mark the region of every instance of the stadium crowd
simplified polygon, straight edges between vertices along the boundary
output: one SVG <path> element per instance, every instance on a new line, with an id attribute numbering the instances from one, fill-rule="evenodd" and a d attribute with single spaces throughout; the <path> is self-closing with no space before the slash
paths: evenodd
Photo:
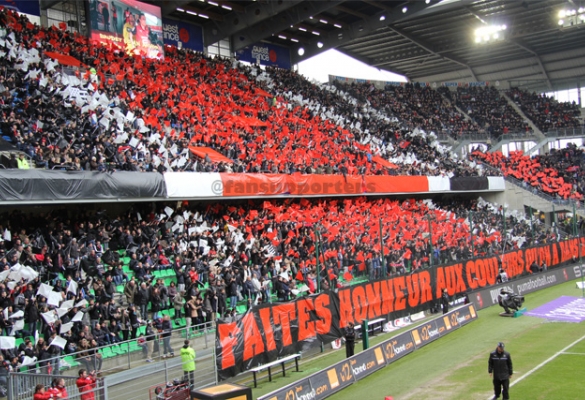
<path id="1" fill-rule="evenodd" d="M 2 13 L 6 29 L 5 56 L 0 65 L 4 113 L 0 124 L 4 138 L 29 155 L 38 167 L 95 170 L 121 169 L 135 171 L 195 170 L 199 171 L 293 173 L 378 174 L 477 175 L 478 171 L 461 161 L 455 159 L 429 135 L 410 131 L 408 125 L 385 117 L 369 118 L 373 109 L 356 113 L 355 100 L 312 85 L 301 77 L 290 72 L 275 70 L 262 73 L 259 68 L 183 50 L 169 49 L 164 62 L 134 58 L 110 48 L 94 46 L 85 38 L 56 29 L 43 29 L 9 13 Z M 39 56 L 48 52 L 67 54 L 79 60 L 89 70 L 82 76 L 67 75 L 60 64 Z M 189 146 L 202 148 L 197 157 L 191 157 Z M 375 162 L 377 156 L 391 160 L 392 166 Z M 303 107 L 304 99 L 323 109 Z M 304 98 L 284 97 L 292 93 L 303 93 Z M 12 160 L 10 167 L 19 167 L 18 160 Z"/>
<path id="2" fill-rule="evenodd" d="M 196 205 L 185 202 L 175 207 L 142 203 L 121 214 L 56 209 L 44 214 L 27 214 L 17 209 L 0 218 L 0 267 L 6 275 L 0 286 L 0 328 L 3 336 L 40 336 L 13 349 L 2 349 L 4 369 L 17 368 L 34 356 L 47 371 L 59 371 L 52 359 L 61 354 L 79 353 L 88 370 L 100 369 L 99 346 L 137 337 L 142 322 L 162 334 L 165 355 L 173 353 L 165 340 L 171 333 L 174 323 L 160 311 L 174 308 L 176 316 L 185 315 L 189 326 L 212 320 L 216 315 L 231 316 L 242 302 L 249 307 L 258 303 L 293 298 L 299 291 L 334 288 L 364 274 L 374 279 L 480 255 L 496 254 L 539 241 L 559 240 L 554 232 L 538 231 L 538 235 L 528 234 L 526 222 L 512 218 L 505 222 L 502 213 L 488 205 L 448 200 L 435 204 L 430 201 L 351 198 L 346 199 L 276 200 L 232 204 Z M 5 33 L 0 62 L 1 121 L 2 136 L 32 157 L 38 167 L 104 171 L 115 169 L 162 172 L 176 170 L 288 173 L 437 175 L 470 176 L 481 174 L 473 162 L 458 160 L 424 131 L 465 129 L 465 124 L 434 90 L 409 86 L 378 91 L 357 85 L 351 87 L 317 86 L 291 71 L 242 65 L 183 50 L 169 49 L 164 62 L 145 60 L 105 47 L 96 47 L 85 38 L 55 28 L 43 29 L 7 10 L 1 10 L 0 21 Z M 70 55 L 88 67 L 86 74 L 67 75 L 63 67 L 49 58 L 40 59 L 43 51 Z M 478 99 L 473 115 L 481 128 L 488 120 L 476 119 L 496 102 L 491 89 Z M 493 131 L 518 123 L 505 113 L 488 124 Z M 66 312 L 57 312 L 60 301 L 72 301 Z M 160 279 L 160 271 L 171 272 L 172 284 Z M 375 155 L 390 161 L 392 168 L 373 161 Z M 440 121 L 447 116 L 458 121 L 448 128 Z M 11 271 L 19 268 L 28 275 L 9 278 Z M 58 336 L 66 340 L 64 346 L 51 345 Z M 123 303 L 117 302 L 115 293 L 123 291 Z M 25 163 L 16 159 L 10 166 L 19 168 Z M 145 342 L 157 334 L 146 333 Z M 200 156 L 191 158 L 194 147 Z"/>
<path id="3" fill-rule="evenodd" d="M 511 176 L 523 182 L 528 186 L 543 192 L 558 199 L 565 199 L 582 200 L 585 193 L 584 166 L 584 151 L 574 144 L 569 143 L 565 149 L 553 149 L 549 152 L 541 155 L 527 156 L 519 151 L 511 152 L 507 158 L 500 152 L 486 153 L 479 151 L 474 151 L 471 156 L 503 171 L 505 176 Z"/>
<path id="4" fill-rule="evenodd" d="M 187 316 L 187 326 L 194 326 L 214 319 L 216 315 L 231 317 L 238 306 L 249 307 L 274 300 L 286 301 L 305 291 L 315 292 L 318 284 L 324 289 L 350 283 L 355 278 L 378 279 L 434 265 L 466 259 L 474 255 L 493 255 L 512 248 L 533 244 L 527 223 L 508 216 L 509 232 L 502 239 L 503 213 L 489 205 L 447 200 L 439 208 L 429 201 L 409 200 L 401 202 L 384 199 L 373 200 L 358 198 L 250 202 L 246 204 L 193 206 L 185 202 L 176 208 L 154 204 L 135 206 L 122 215 L 66 210 L 57 210 L 41 216 L 16 210 L 2 217 L 4 238 L 0 245 L 0 268 L 7 272 L 23 264 L 39 273 L 32 280 L 8 280 L 1 284 L 1 300 L 0 327 L 4 335 L 33 336 L 37 329 L 41 338 L 28 351 L 26 342 L 18 349 L 3 349 L 4 358 L 17 367 L 28 357 L 37 357 L 40 367 L 59 369 L 48 360 L 55 356 L 77 352 L 81 362 L 99 366 L 101 362 L 97 347 L 137 338 L 140 324 L 149 321 L 157 332 L 170 334 L 174 324 L 161 310 L 175 309 L 175 318 Z M 72 300 L 72 305 L 60 318 L 54 315 L 58 307 L 44 295 L 43 286 L 47 281 L 62 300 Z M 554 233 L 542 231 L 539 225 L 535 241 L 559 240 Z M 50 344 L 59 334 L 66 342 L 62 349 Z M 380 218 L 384 235 L 382 249 L 379 236 Z M 162 270 L 172 283 L 157 277 Z M 123 292 L 123 302 L 116 301 L 116 292 Z M 319 269 L 316 262 L 316 246 L 320 254 Z M 61 332 L 61 326 L 72 323 L 66 332 Z M 467 215 L 464 210 L 473 209 L 473 214 Z M 432 228 L 432 247 L 428 234 Z"/>
<path id="5" fill-rule="evenodd" d="M 495 138 L 507 133 L 522 132 L 528 132 L 532 130 L 526 120 L 516 112 L 503 95 L 494 86 L 480 87 L 458 87 L 455 92 L 444 92 L 459 108 L 473 119 L 478 125 Z"/>
<path id="6" fill-rule="evenodd" d="M 402 121 L 408 129 L 413 130 L 417 128 L 422 129 L 427 132 L 434 132 L 438 134 L 448 134 L 456 139 L 465 134 L 480 132 L 479 127 L 476 123 L 465 118 L 443 95 L 448 88 L 442 87 L 435 90 L 429 87 L 418 84 L 406 83 L 399 85 L 386 85 L 383 91 L 368 83 L 354 83 L 348 84 L 341 81 L 334 81 L 334 85 L 340 89 L 347 92 L 364 104 L 368 103 L 377 110 L 384 110 L 386 114 L 393 116 Z"/>
<path id="7" fill-rule="evenodd" d="M 579 105 L 574 102 L 558 102 L 553 98 L 543 94 L 531 93 L 513 87 L 507 94 L 511 98 L 518 104 L 525 115 L 533 121 L 542 132 L 546 132 L 558 129 L 573 128 L 578 128 L 582 126 L 580 119 L 581 115 Z"/>

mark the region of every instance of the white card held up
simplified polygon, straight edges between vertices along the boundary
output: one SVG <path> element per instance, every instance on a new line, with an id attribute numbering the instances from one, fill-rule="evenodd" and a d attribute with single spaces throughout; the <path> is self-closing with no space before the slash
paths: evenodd
<path id="1" fill-rule="evenodd" d="M 62 301 L 62 297 L 61 292 L 55 292 L 53 290 L 47 298 L 47 304 L 55 306 L 59 306 L 60 302 Z"/>
<path id="2" fill-rule="evenodd" d="M 16 347 L 15 343 L 15 339 L 14 337 L 4 336 L 0 336 L 0 349 L 5 350 L 7 350 L 12 349 Z"/>
<path id="3" fill-rule="evenodd" d="M 67 343 L 67 340 L 59 336 L 56 336 L 51 343 L 50 346 L 54 346 L 64 349 Z"/>
<path id="4" fill-rule="evenodd" d="M 73 322 L 68 322 L 70 323 L 63 324 L 61 325 L 59 334 L 61 334 L 69 332 L 73 326 Z"/>
<path id="5" fill-rule="evenodd" d="M 52 292 L 53 286 L 46 284 L 41 283 L 41 284 L 37 292 L 37 295 L 41 295 L 42 296 L 48 298 L 51 292 Z"/>
<path id="6" fill-rule="evenodd" d="M 70 320 L 73 322 L 75 322 L 82 321 L 84 314 L 82 311 L 78 311 L 75 316 Z"/>
<path id="7" fill-rule="evenodd" d="M 44 313 L 41 313 L 41 315 L 46 322 L 47 324 L 54 323 L 57 319 L 56 315 L 55 314 L 53 310 Z"/>

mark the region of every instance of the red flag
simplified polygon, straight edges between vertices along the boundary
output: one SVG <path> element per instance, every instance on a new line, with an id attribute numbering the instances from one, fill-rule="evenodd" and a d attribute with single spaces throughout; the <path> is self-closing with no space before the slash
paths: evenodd
<path id="1" fill-rule="evenodd" d="M 304 277 L 301 271 L 302 270 L 299 270 L 296 275 L 296 280 L 300 281 L 304 281 Z"/>

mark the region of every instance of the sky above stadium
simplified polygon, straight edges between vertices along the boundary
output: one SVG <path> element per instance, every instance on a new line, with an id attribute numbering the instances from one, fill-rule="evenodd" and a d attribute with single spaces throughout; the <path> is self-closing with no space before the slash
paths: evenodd
<path id="1" fill-rule="evenodd" d="M 314 79 L 319 82 L 328 82 L 328 75 L 341 76 L 351 78 L 375 80 L 388 81 L 397 81 L 406 82 L 407 80 L 404 76 L 377 69 L 348 56 L 336 50 L 332 49 L 313 57 L 298 64 L 298 72 L 310 80 Z"/>

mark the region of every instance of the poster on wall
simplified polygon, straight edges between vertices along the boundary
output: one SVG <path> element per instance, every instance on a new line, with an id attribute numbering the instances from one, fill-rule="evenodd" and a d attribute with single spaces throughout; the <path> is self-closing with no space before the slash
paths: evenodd
<path id="1" fill-rule="evenodd" d="M 163 18 L 163 39 L 165 45 L 188 49 L 195 51 L 204 51 L 203 38 L 203 31 L 201 27 L 180 21 Z"/>
<path id="2" fill-rule="evenodd" d="M 248 46 L 241 50 L 237 51 L 237 57 L 239 60 L 269 66 L 276 66 L 285 69 L 291 69 L 290 52 L 289 48 L 270 43 L 261 42 Z"/>
<path id="3" fill-rule="evenodd" d="M 116 45 L 130 54 L 140 55 L 149 58 L 157 58 L 162 59 L 164 55 L 163 46 L 163 33 L 161 13 L 160 7 L 134 0 L 89 0 L 90 34 L 91 39 L 99 42 Z"/>

